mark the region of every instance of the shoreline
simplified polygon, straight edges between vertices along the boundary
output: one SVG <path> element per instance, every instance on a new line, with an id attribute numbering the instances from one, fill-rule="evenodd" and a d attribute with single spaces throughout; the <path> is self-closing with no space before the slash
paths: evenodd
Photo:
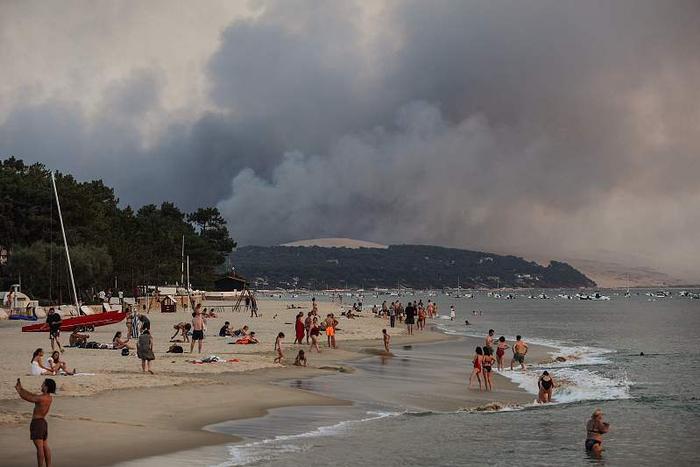
<path id="1" fill-rule="evenodd" d="M 203 429 L 223 422 L 263 417 L 272 409 L 287 407 L 352 405 L 353 401 L 330 395 L 321 394 L 279 383 L 294 380 L 309 380 L 318 376 L 335 374 L 342 368 L 353 367 L 353 363 L 376 356 L 382 344 L 379 338 L 340 341 L 341 349 L 309 355 L 315 367 L 306 368 L 273 366 L 240 371 L 209 372 L 196 374 L 173 372 L 167 374 L 166 379 L 175 380 L 167 385 L 106 390 L 91 395 L 57 396 L 49 419 L 50 443 L 55 457 L 61 464 L 82 465 L 110 465 L 202 447 L 227 444 L 240 441 L 239 437 Z M 0 448 L 5 453 L 3 461 L 16 466 L 35 465 L 34 449 L 27 436 L 31 405 L 16 399 L 0 399 L 0 408 L 6 415 L 0 427 Z M 492 393 L 466 392 L 461 409 L 480 407 L 488 400 L 500 402 L 531 401 L 534 396 L 496 373 L 497 387 L 506 388 Z M 468 339 L 445 334 L 432 325 L 429 329 L 413 336 L 395 335 L 391 347 L 409 346 Z M 297 347 L 290 346 L 286 347 L 288 361 Z M 85 445 L 99 445 L 99 450 L 85 449 Z M 507 392 L 509 401 L 496 400 Z M 385 321 L 375 321 L 381 326 Z"/>

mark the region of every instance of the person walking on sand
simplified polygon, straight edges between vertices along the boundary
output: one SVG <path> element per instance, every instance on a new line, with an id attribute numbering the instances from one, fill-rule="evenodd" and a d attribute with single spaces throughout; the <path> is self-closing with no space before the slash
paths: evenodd
<path id="1" fill-rule="evenodd" d="M 525 357 L 527 353 L 528 349 L 528 345 L 523 341 L 519 334 L 516 338 L 516 343 L 512 346 L 513 352 L 513 357 L 510 365 L 512 371 L 516 361 L 521 365 L 522 370 L 526 369 L 525 361 Z"/>
<path id="2" fill-rule="evenodd" d="M 405 315 L 404 323 L 406 324 L 407 330 L 408 335 L 413 335 L 413 328 L 415 321 L 415 309 L 410 301 L 409 301 L 404 311 Z"/>
<path id="3" fill-rule="evenodd" d="M 391 336 L 388 334 L 386 329 L 382 329 L 383 338 L 383 342 L 386 354 L 387 353 L 391 353 L 390 350 L 390 344 Z"/>
<path id="4" fill-rule="evenodd" d="M 142 368 L 142 372 L 145 373 L 154 374 L 151 368 L 151 363 L 155 358 L 153 350 L 153 340 L 149 330 L 145 330 L 139 337 L 137 343 L 137 357 L 141 360 Z"/>
<path id="5" fill-rule="evenodd" d="M 473 369 L 470 375 L 469 380 L 469 388 L 472 384 L 473 377 L 476 376 L 477 380 L 478 380 L 480 392 L 482 389 L 482 385 L 481 378 L 483 359 L 483 351 L 481 347 L 477 346 L 475 350 L 475 355 L 473 361 Z"/>
<path id="6" fill-rule="evenodd" d="M 320 331 L 318 323 L 318 318 L 314 316 L 309 333 L 311 338 L 311 344 L 309 350 L 315 349 L 319 354 L 321 352 L 319 346 L 318 342 L 320 334 Z"/>
<path id="7" fill-rule="evenodd" d="M 336 328 L 338 321 L 334 318 L 333 314 L 329 314 L 326 323 L 325 331 L 327 336 L 328 342 L 328 347 L 334 349 L 336 348 L 336 337 L 335 339 Z"/>
<path id="8" fill-rule="evenodd" d="M 548 371 L 544 371 L 538 382 L 539 393 L 538 394 L 538 403 L 551 403 L 553 390 L 556 386 L 553 378 L 549 375 Z"/>
<path id="9" fill-rule="evenodd" d="M 495 362 L 495 358 L 493 356 L 492 348 L 484 346 L 483 348 L 482 369 L 484 380 L 485 389 L 488 391 L 493 391 L 492 374 L 492 367 Z"/>
<path id="10" fill-rule="evenodd" d="M 504 358 L 505 352 L 508 347 L 508 345 L 504 336 L 499 336 L 496 352 L 497 366 L 499 372 L 502 372 L 504 369 Z"/>
<path id="11" fill-rule="evenodd" d="M 196 342 L 198 346 L 198 353 L 201 353 L 203 345 L 204 335 L 204 321 L 200 309 L 202 305 L 197 305 L 194 312 L 192 314 L 193 317 L 192 322 L 192 333 L 191 346 L 190 353 L 192 353 Z"/>
<path id="12" fill-rule="evenodd" d="M 450 320 L 453 321 L 455 320 L 456 314 L 454 305 L 451 305 L 450 308 Z"/>
<path id="13" fill-rule="evenodd" d="M 275 351 L 277 355 L 273 362 L 273 363 L 277 363 L 282 364 L 282 361 L 284 357 L 282 349 L 282 341 L 285 337 L 284 333 L 280 332 L 279 332 L 274 345 L 274 351 Z"/>
<path id="14" fill-rule="evenodd" d="M 30 425 L 30 438 L 35 445 L 37 462 L 38 467 L 51 467 L 52 461 L 51 450 L 48 443 L 48 426 L 46 418 L 53 402 L 53 395 L 56 390 L 56 382 L 52 379 L 46 378 L 42 384 L 40 394 L 35 394 L 30 392 L 23 388 L 20 380 L 18 377 L 15 387 L 18 394 L 23 400 L 35 404 Z"/>
<path id="15" fill-rule="evenodd" d="M 56 346 L 57 346 L 60 352 L 65 352 L 64 351 L 59 340 L 60 334 L 60 328 L 62 324 L 62 318 L 60 314 L 56 312 L 52 306 L 48 312 L 47 316 L 46 321 L 49 327 L 49 335 L 51 347 L 52 351 L 54 351 Z"/>
<path id="16" fill-rule="evenodd" d="M 596 458 L 600 458 L 602 456 L 603 446 L 602 447 L 603 440 L 602 435 L 608 432 L 610 428 L 609 423 L 603 421 L 603 413 L 600 409 L 596 409 L 588 421 L 586 425 L 587 436 L 585 442 L 585 448 L 586 452 Z"/>

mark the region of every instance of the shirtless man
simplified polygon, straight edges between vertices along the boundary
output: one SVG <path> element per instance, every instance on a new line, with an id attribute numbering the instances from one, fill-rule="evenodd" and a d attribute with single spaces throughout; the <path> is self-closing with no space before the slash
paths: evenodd
<path id="1" fill-rule="evenodd" d="M 197 305 L 192 315 L 193 316 L 192 323 L 192 336 L 190 353 L 192 354 L 194 347 L 196 341 L 198 345 L 198 353 L 201 353 L 203 344 L 204 334 L 204 320 L 202 316 L 201 310 L 201 305 Z"/>
<path id="2" fill-rule="evenodd" d="M 36 394 L 32 393 L 23 388 L 18 377 L 15 387 L 20 397 L 26 401 L 34 403 L 35 405 L 30 426 L 30 438 L 33 442 L 36 448 L 37 456 L 37 465 L 40 467 L 51 467 L 52 463 L 51 455 L 51 451 L 48 444 L 48 426 L 45 419 L 50 409 L 56 388 L 56 384 L 54 380 L 49 378 L 45 379 L 41 387 L 41 394 Z"/>
<path id="3" fill-rule="evenodd" d="M 494 347 L 493 348 L 494 341 L 494 335 L 495 331 L 493 329 L 489 329 L 488 334 L 485 339 L 485 344 L 484 346 L 490 349 L 493 355 Z"/>
<path id="4" fill-rule="evenodd" d="M 590 420 L 586 424 L 587 435 L 585 443 L 585 448 L 588 453 L 597 458 L 601 457 L 603 449 L 602 444 L 603 440 L 602 435 L 608 432 L 610 427 L 609 423 L 603 421 L 603 413 L 600 409 L 596 409 L 593 413 Z"/>
<path id="5" fill-rule="evenodd" d="M 391 336 L 388 334 L 386 329 L 383 329 L 382 332 L 383 336 L 383 340 L 384 346 L 386 353 L 390 353 L 390 344 Z"/>
<path id="6" fill-rule="evenodd" d="M 517 361 L 521 366 L 522 370 L 526 370 L 525 360 L 525 356 L 528 350 L 528 346 L 522 339 L 520 335 L 516 336 L 516 341 L 512 348 L 513 352 L 513 357 L 511 361 L 511 370 L 513 370 L 514 364 Z"/>

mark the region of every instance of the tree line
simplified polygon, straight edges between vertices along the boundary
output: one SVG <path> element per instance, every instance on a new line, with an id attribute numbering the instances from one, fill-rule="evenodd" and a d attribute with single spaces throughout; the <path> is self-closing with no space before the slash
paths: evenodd
<path id="1" fill-rule="evenodd" d="M 185 254 L 190 257 L 190 273 L 192 286 L 204 288 L 210 287 L 236 244 L 229 233 L 227 224 L 216 207 L 200 208 L 190 213 L 184 212 L 172 203 L 148 204 L 136 210 L 129 206 L 121 207 L 113 189 L 98 180 L 79 182 L 69 174 L 56 173 L 56 180 L 76 284 L 82 299 L 88 302 L 96 290 L 119 289 L 129 293 L 139 285 L 175 284 L 180 281 L 182 237 L 185 239 Z M 21 281 L 23 293 L 46 302 L 70 302 L 70 286 L 58 215 L 50 179 L 50 171 L 41 163 L 26 164 L 21 160 L 12 157 L 0 162 L 0 248 L 8 251 L 8 257 L 0 265 L 0 283 L 6 291 L 11 284 Z"/>

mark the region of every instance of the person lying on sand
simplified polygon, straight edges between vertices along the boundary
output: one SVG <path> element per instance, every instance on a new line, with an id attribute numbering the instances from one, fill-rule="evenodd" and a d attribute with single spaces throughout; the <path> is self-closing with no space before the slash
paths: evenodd
<path id="1" fill-rule="evenodd" d="M 238 339 L 233 343 L 235 344 L 239 344 L 243 345 L 252 344 L 258 344 L 259 342 L 255 335 L 255 332 L 252 332 L 248 335 L 246 335 Z"/>
<path id="2" fill-rule="evenodd" d="M 58 375 L 60 371 L 67 375 L 75 375 L 77 371 L 76 371 L 75 367 L 72 371 L 67 368 L 66 362 L 60 360 L 60 352 L 54 351 L 50 357 L 47 362 L 47 366 L 51 369 L 54 374 Z"/>
<path id="3" fill-rule="evenodd" d="M 38 348 L 34 351 L 31 363 L 30 370 L 30 374 L 35 376 L 42 375 L 52 375 L 54 374 L 53 370 L 49 367 L 45 366 L 43 362 L 44 353 L 42 348 Z"/>
<path id="4" fill-rule="evenodd" d="M 89 334 L 81 334 L 77 328 L 72 331 L 69 337 L 69 345 L 73 347 L 77 347 L 86 344 L 89 338 Z"/>
<path id="5" fill-rule="evenodd" d="M 130 349 L 134 348 L 129 343 L 129 339 L 122 339 L 122 332 L 118 330 L 113 338 L 113 348 L 117 350 L 125 348 Z"/>
<path id="6" fill-rule="evenodd" d="M 172 342 L 178 334 L 181 334 L 184 342 L 189 342 L 189 332 L 191 328 L 191 324 L 186 322 L 179 322 L 173 326 L 175 333 L 171 337 L 170 341 Z"/>

